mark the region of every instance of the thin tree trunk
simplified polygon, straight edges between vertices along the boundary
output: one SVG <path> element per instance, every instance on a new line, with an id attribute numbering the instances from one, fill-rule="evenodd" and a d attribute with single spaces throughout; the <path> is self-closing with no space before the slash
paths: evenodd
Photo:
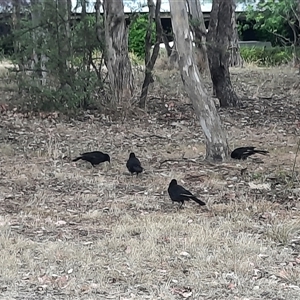
<path id="1" fill-rule="evenodd" d="M 20 28 L 20 18 L 21 4 L 21 0 L 13 0 L 12 5 L 13 5 L 12 16 L 12 25 L 13 29 L 15 32 L 19 30 Z M 14 39 L 14 53 L 16 54 L 19 52 L 20 48 L 20 43 Z"/>
<path id="2" fill-rule="evenodd" d="M 105 33 L 103 27 L 103 20 L 102 18 L 100 9 L 102 5 L 101 0 L 96 0 L 95 6 L 96 16 L 96 28 L 97 38 L 100 44 L 102 50 L 103 48 L 104 50 L 105 38 Z"/>
<path id="3" fill-rule="evenodd" d="M 199 0 L 186 0 L 189 8 L 190 24 L 193 33 L 195 45 L 195 51 L 197 59 L 197 65 L 200 73 L 203 73 L 209 70 L 207 53 L 206 42 L 206 29 L 203 14 L 201 10 L 201 5 Z"/>
<path id="4" fill-rule="evenodd" d="M 297 26 L 294 23 L 292 28 L 294 37 L 293 55 L 293 62 L 295 67 L 298 67 L 298 74 L 300 74 L 300 70 L 299 55 L 298 55 L 296 50 L 299 45 L 299 35 L 300 17 L 300 1 L 298 1 L 295 11 L 294 12 L 296 20 L 297 18 L 298 27 L 298 31 L 295 27 Z M 298 32 L 298 35 L 294 33 L 296 32 L 294 31 Z M 292 25 L 290 24 L 289 24 L 290 26 Z"/>
<path id="5" fill-rule="evenodd" d="M 131 64 L 128 53 L 128 33 L 125 24 L 124 6 L 122 0 L 104 0 L 105 31 L 105 40 L 108 72 L 110 80 L 111 88 L 113 95 L 113 104 L 116 105 L 121 103 L 125 100 L 131 99 L 133 92 L 133 76 Z"/>
<path id="6" fill-rule="evenodd" d="M 159 53 L 159 46 L 162 36 L 162 31 L 163 31 L 160 18 L 160 14 L 161 0 L 157 0 L 155 5 L 153 0 L 148 0 L 149 14 L 149 21 L 148 28 L 145 39 L 145 76 L 142 88 L 139 104 L 141 108 L 146 108 L 146 100 L 148 92 L 149 85 L 154 81 L 153 79 L 152 72 Z M 155 18 L 156 30 L 156 40 L 153 51 L 151 56 L 151 48 L 152 44 L 151 42 L 152 32 L 153 17 Z"/>
<path id="7" fill-rule="evenodd" d="M 229 65 L 232 67 L 242 67 L 243 65 L 243 60 L 240 54 L 240 50 L 238 32 L 236 21 L 236 16 L 235 12 L 236 6 L 235 1 L 233 1 L 233 6 L 231 19 L 232 33 L 231 39 L 229 36 L 230 46 L 229 51 L 230 49 Z"/>
<path id="8" fill-rule="evenodd" d="M 58 53 L 58 73 L 60 84 L 63 89 L 68 85 L 72 88 L 73 87 L 72 80 L 70 76 L 68 61 L 70 57 L 70 31 L 69 14 L 69 10 L 68 12 L 69 7 L 68 0 L 56 0 L 56 9 L 57 7 L 56 16 L 56 26 L 57 42 L 56 40 L 58 50 L 57 55 Z"/>
<path id="9" fill-rule="evenodd" d="M 176 45 L 179 57 L 179 66 L 182 80 L 186 90 L 192 102 L 195 112 L 199 119 L 206 138 L 206 158 L 210 160 L 222 160 L 226 158 L 228 154 L 228 145 L 225 131 L 222 127 L 220 118 L 218 114 L 212 99 L 208 95 L 203 83 L 201 81 L 201 77 L 193 57 L 193 47 L 189 27 L 188 17 L 185 0 L 170 0 L 170 6 L 172 26 L 175 37 Z"/>
<path id="10" fill-rule="evenodd" d="M 83 84 L 83 97 L 81 103 L 81 105 L 85 110 L 88 106 L 89 100 L 89 96 L 87 92 L 90 80 L 90 60 L 91 54 L 88 52 L 90 51 L 88 47 L 87 48 L 88 36 L 88 26 L 86 16 L 87 18 L 87 0 L 81 0 L 81 5 L 82 9 L 81 14 L 81 22 L 83 22 L 83 27 L 84 31 L 83 32 L 84 36 L 83 38 L 84 42 L 83 57 L 83 66 L 84 70 L 88 76 L 87 75 Z"/>
<path id="11" fill-rule="evenodd" d="M 172 52 L 172 48 L 169 44 L 169 42 L 166 34 L 163 31 L 162 36 L 162 40 L 165 46 L 166 52 L 167 52 L 167 56 L 170 57 Z"/>
<path id="12" fill-rule="evenodd" d="M 39 83 L 44 87 L 47 83 L 47 72 L 46 67 L 47 59 L 46 55 L 37 50 L 41 48 L 40 42 L 43 40 L 43 28 L 39 27 L 41 21 L 41 17 L 43 8 L 43 3 L 38 0 L 31 0 L 31 12 L 32 24 L 34 28 L 32 32 L 32 45 L 33 43 L 32 51 L 32 55 L 29 69 L 32 71 L 29 71 L 32 77 L 33 82 L 34 80 L 35 82 L 37 77 L 40 81 Z"/>
<path id="13" fill-rule="evenodd" d="M 42 86 L 46 86 L 48 77 L 47 67 L 46 65 L 48 61 L 49 60 L 47 55 L 46 54 L 46 53 L 41 52 L 39 57 L 40 71 L 41 69 L 40 76 L 41 84 Z M 41 28 L 38 35 L 42 37 L 42 41 L 45 41 L 45 34 L 44 29 Z M 41 1 L 41 2 L 41 8 L 43 11 L 44 7 L 43 1 Z M 39 19 L 41 16 L 41 11 L 39 14 Z M 41 21 L 40 19 L 39 22 Z"/>
<path id="14" fill-rule="evenodd" d="M 208 32 L 207 37 L 207 43 L 209 64 L 213 86 L 216 96 L 219 99 L 221 107 L 234 107 L 239 106 L 239 99 L 234 90 L 231 82 L 229 70 L 229 53 L 228 49 L 229 45 L 229 41 L 232 35 L 231 19 L 233 6 L 233 0 L 213 0 L 212 10 L 211 12 Z"/>

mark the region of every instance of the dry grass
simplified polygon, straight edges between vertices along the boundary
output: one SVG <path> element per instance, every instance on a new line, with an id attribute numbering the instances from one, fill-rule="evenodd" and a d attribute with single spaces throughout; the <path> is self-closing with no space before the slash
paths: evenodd
<path id="1" fill-rule="evenodd" d="M 178 78 L 173 73 L 160 71 L 157 75 L 163 84 L 156 84 L 149 105 L 149 114 L 141 119 L 129 120 L 124 123 L 110 122 L 99 116 L 84 122 L 73 120 L 68 122 L 57 119 L 26 119 L 20 114 L 9 112 L 1 115 L 0 138 L 0 266 L 0 299 L 246 299 L 299 299 L 300 279 L 300 258 L 299 185 L 298 181 L 299 159 L 297 159 L 295 182 L 291 182 L 290 176 L 297 146 L 299 100 L 293 89 L 294 75 L 289 70 L 252 69 L 232 70 L 235 87 L 249 108 L 236 110 L 219 110 L 232 147 L 249 144 L 269 149 L 271 156 L 263 157 L 264 165 L 253 161 L 241 162 L 229 161 L 218 165 L 204 162 L 204 138 Z M 207 202 L 207 209 L 188 202 L 181 211 L 171 203 L 166 191 L 169 181 L 173 176 Z M 74 163 L 69 160 L 80 152 L 97 149 L 109 152 L 112 158 L 111 165 L 102 165 L 93 169 L 83 162 Z M 147 171 L 138 178 L 131 178 L 124 165 L 131 150 L 136 152 Z M 174 102 L 174 111 L 168 111 L 164 104 Z M 241 176 L 240 169 L 248 167 L 247 173 Z"/>

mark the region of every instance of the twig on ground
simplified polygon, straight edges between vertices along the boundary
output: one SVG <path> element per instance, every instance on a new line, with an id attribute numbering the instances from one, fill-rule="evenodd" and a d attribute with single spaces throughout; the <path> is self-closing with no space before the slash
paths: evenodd
<path id="1" fill-rule="evenodd" d="M 159 135 L 153 134 L 146 136 L 141 136 L 135 133 L 132 133 L 133 135 L 139 138 L 143 138 L 143 139 L 155 137 L 161 139 L 167 139 L 167 137 L 164 137 Z"/>
<path id="2" fill-rule="evenodd" d="M 184 161 L 186 162 L 199 163 L 195 160 L 198 158 L 193 159 L 189 159 L 184 157 L 176 159 L 167 159 L 160 162 L 159 169 L 164 163 L 169 162 L 179 162 Z"/>
<path id="3" fill-rule="evenodd" d="M 293 164 L 292 173 L 292 179 L 291 177 L 292 182 L 294 181 L 294 177 L 295 171 L 296 161 L 298 154 L 300 146 L 300 139 L 299 139 L 297 144 L 297 148 Z"/>

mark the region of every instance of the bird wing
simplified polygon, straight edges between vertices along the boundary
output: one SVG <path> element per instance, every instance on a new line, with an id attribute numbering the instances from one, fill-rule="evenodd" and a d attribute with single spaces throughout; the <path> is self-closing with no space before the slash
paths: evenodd
<path id="1" fill-rule="evenodd" d="M 134 160 L 134 164 L 137 165 L 141 166 L 140 160 L 139 159 L 135 157 Z"/>
<path id="2" fill-rule="evenodd" d="M 239 152 L 242 152 L 243 154 L 252 153 L 255 148 L 256 147 L 252 147 L 248 146 L 246 147 L 241 147 L 236 149 L 238 153 Z"/>
<path id="3" fill-rule="evenodd" d="M 243 155 L 254 154 L 255 153 L 254 150 L 248 149 L 244 151 L 243 150 Z"/>
<path id="4" fill-rule="evenodd" d="M 86 156 L 84 157 L 91 156 L 91 152 L 87 152 L 79 154 L 83 157 Z"/>
<path id="5" fill-rule="evenodd" d="M 91 152 L 82 153 L 81 156 L 98 157 L 96 156 L 102 155 L 104 154 L 100 151 L 93 151 Z"/>
<path id="6" fill-rule="evenodd" d="M 254 150 L 255 153 L 264 154 L 262 155 L 266 155 L 270 152 L 269 151 L 265 150 Z"/>
<path id="7" fill-rule="evenodd" d="M 130 160 L 127 160 L 126 166 L 129 170 L 130 164 Z"/>
<path id="8" fill-rule="evenodd" d="M 180 196 L 184 198 L 183 199 L 187 200 L 191 199 L 198 203 L 198 204 L 202 206 L 206 204 L 191 193 L 191 192 L 179 185 L 177 185 L 177 191 Z"/>
<path id="9" fill-rule="evenodd" d="M 141 165 L 141 164 L 138 158 L 135 157 L 131 159 L 131 166 L 134 168 L 139 167 L 137 168 L 142 168 Z"/>
<path id="10" fill-rule="evenodd" d="M 187 197 L 191 197 L 194 195 L 189 191 L 187 190 L 183 187 L 179 185 L 177 185 L 178 193 L 179 194 L 182 196 L 186 197 L 189 198 Z"/>

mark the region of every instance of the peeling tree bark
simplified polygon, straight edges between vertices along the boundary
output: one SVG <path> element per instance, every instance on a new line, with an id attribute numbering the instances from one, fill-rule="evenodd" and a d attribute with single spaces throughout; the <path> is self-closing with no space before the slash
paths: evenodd
<path id="1" fill-rule="evenodd" d="M 178 53 L 176 48 L 176 44 L 175 37 L 174 38 L 174 42 L 171 53 L 169 57 L 169 62 L 171 67 L 174 68 L 176 64 L 177 62 L 178 64 L 178 58 L 179 60 Z"/>
<path id="2" fill-rule="evenodd" d="M 208 95 L 206 90 L 201 80 L 201 76 L 195 63 L 193 56 L 193 48 L 190 34 L 187 10 L 185 0 L 170 0 L 170 5 L 172 26 L 175 37 L 176 45 L 179 57 L 179 66 L 182 80 L 186 90 L 192 102 L 196 114 L 200 120 L 200 124 L 204 132 L 206 139 L 206 159 L 211 160 L 222 160 L 226 158 L 228 154 L 228 145 L 225 131 L 222 127 L 220 118 L 218 114 L 212 99 Z"/>
<path id="3" fill-rule="evenodd" d="M 193 33 L 196 51 L 195 51 L 197 59 L 197 65 L 200 72 L 203 73 L 206 71 L 209 71 L 208 62 L 206 42 L 206 29 L 203 14 L 201 10 L 201 5 L 199 0 L 186 0 L 188 5 L 189 11 L 190 21 L 190 25 Z"/>
<path id="4" fill-rule="evenodd" d="M 113 105 L 115 106 L 123 102 L 123 100 L 129 100 L 133 94 L 133 75 L 128 53 L 128 33 L 125 24 L 124 6 L 122 0 L 104 0 L 105 33 L 106 55 L 107 67 L 110 80 L 111 88 L 113 95 Z"/>
<path id="5" fill-rule="evenodd" d="M 239 106 L 239 99 L 234 90 L 231 82 L 229 70 L 229 50 L 228 52 L 229 43 L 232 33 L 231 19 L 233 6 L 233 0 L 213 0 L 212 10 L 211 12 L 208 32 L 207 37 L 207 45 L 209 64 L 213 86 L 216 96 L 219 99 L 221 107 L 234 107 Z"/>

